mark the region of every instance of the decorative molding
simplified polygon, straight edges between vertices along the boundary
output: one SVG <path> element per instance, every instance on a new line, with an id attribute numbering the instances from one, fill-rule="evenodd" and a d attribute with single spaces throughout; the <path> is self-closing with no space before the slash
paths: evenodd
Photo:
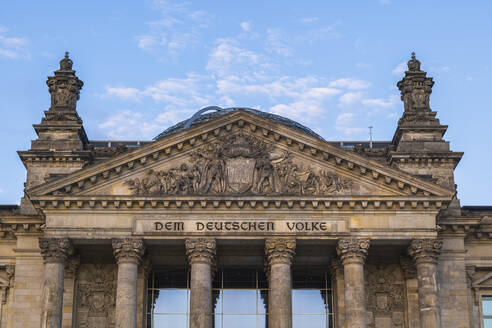
<path id="1" fill-rule="evenodd" d="M 296 240 L 291 238 L 269 238 L 265 240 L 265 253 L 268 266 L 267 265 L 268 271 L 272 265 L 277 264 L 284 264 L 291 265 L 295 255 L 296 245 Z"/>
<path id="2" fill-rule="evenodd" d="M 359 262 L 364 263 L 367 256 L 370 245 L 370 240 L 368 239 L 348 238 L 338 239 L 337 253 L 341 260 L 344 265 L 354 260 Z"/>
<path id="3" fill-rule="evenodd" d="M 121 239 L 113 239 L 112 244 L 115 258 L 118 264 L 126 262 L 140 263 L 143 255 L 145 251 L 145 247 L 144 243 L 142 239 L 134 238 L 123 238 Z"/>
<path id="4" fill-rule="evenodd" d="M 421 263 L 437 263 L 437 259 L 440 253 L 443 243 L 441 239 L 413 239 L 408 249 L 408 253 L 413 259 L 417 265 Z"/>
<path id="5" fill-rule="evenodd" d="M 69 257 L 73 255 L 74 250 L 70 238 L 39 238 L 39 246 L 41 250 L 41 254 L 45 263 L 66 263 Z"/>

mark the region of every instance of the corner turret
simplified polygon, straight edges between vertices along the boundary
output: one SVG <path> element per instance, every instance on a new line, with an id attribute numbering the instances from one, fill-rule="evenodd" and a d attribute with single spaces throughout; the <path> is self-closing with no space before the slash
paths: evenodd
<path id="1" fill-rule="evenodd" d="M 83 83 L 76 75 L 72 68 L 73 64 L 66 51 L 64 58 L 60 62 L 60 68 L 54 72 L 54 76 L 49 76 L 46 82 L 51 96 L 51 104 L 40 124 L 33 125 L 38 137 L 31 142 L 31 149 L 26 151 L 19 151 L 18 153 L 27 170 L 27 176 L 25 187 L 27 189 L 46 182 L 51 178 L 73 172 L 80 169 L 91 161 L 91 152 L 89 148 L 89 142 L 84 129 L 82 120 L 77 113 L 76 106 Z M 33 209 L 29 202 L 23 197 L 21 204 L 21 211 L 32 213 Z"/>
<path id="2" fill-rule="evenodd" d="M 391 165 L 409 173 L 428 179 L 446 188 L 455 190 L 454 171 L 462 156 L 463 152 L 454 152 L 450 150 L 449 142 L 445 141 L 443 137 L 447 129 L 447 125 L 442 125 L 436 116 L 437 112 L 430 110 L 430 97 L 434 83 L 432 77 L 427 77 L 427 73 L 421 69 L 421 63 L 416 58 L 414 52 L 407 64 L 408 68 L 402 80 L 397 83 L 404 106 L 403 116 L 399 120 L 398 125 L 392 141 L 392 149 L 389 153 L 389 161 Z"/>

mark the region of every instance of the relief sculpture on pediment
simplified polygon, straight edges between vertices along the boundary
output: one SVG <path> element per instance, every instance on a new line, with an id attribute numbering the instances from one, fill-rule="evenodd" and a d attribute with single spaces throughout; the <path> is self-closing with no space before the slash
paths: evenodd
<path id="1" fill-rule="evenodd" d="M 289 152 L 276 149 L 271 145 L 251 136 L 243 134 L 236 134 L 204 146 L 192 153 L 190 161 L 166 170 L 149 170 L 143 177 L 126 180 L 126 183 L 135 195 L 161 195 L 254 194 L 259 195 L 266 194 L 327 195 L 350 194 L 352 186 L 352 180 L 337 175 L 331 172 L 321 170 L 317 172 L 294 162 L 292 156 Z"/>

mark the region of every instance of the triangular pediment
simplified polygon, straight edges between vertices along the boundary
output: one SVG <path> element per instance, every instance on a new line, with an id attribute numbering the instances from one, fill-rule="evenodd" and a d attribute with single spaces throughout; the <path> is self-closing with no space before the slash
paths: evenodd
<path id="1" fill-rule="evenodd" d="M 404 200 L 411 202 L 435 200 L 440 203 L 449 201 L 453 195 L 452 191 L 349 151 L 343 150 L 313 136 L 249 112 L 239 110 L 199 125 L 179 132 L 142 147 L 73 173 L 67 176 L 28 190 L 29 197 L 34 201 L 61 199 L 99 199 L 110 198 L 155 200 L 164 199 L 221 199 L 226 198 L 243 199 L 264 199 L 297 198 L 301 199 L 363 201 L 378 199 L 389 202 Z"/>

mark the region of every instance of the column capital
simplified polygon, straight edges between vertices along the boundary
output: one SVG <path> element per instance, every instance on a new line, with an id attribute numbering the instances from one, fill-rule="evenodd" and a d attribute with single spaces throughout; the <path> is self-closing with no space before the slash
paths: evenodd
<path id="1" fill-rule="evenodd" d="M 140 263 L 140 262 L 145 251 L 145 247 L 144 243 L 142 239 L 134 238 L 123 238 L 121 239 L 113 239 L 112 244 L 115 258 L 118 264 L 126 262 Z"/>
<path id="2" fill-rule="evenodd" d="M 296 244 L 296 240 L 291 238 L 270 238 L 265 240 L 265 251 L 267 262 L 269 266 L 279 263 L 291 265 L 295 254 Z"/>
<path id="3" fill-rule="evenodd" d="M 216 249 L 216 240 L 212 238 L 189 238 L 185 240 L 186 252 L 190 264 L 197 263 L 205 263 L 211 265 L 215 265 Z"/>
<path id="4" fill-rule="evenodd" d="M 73 255 L 74 251 L 72 243 L 69 238 L 39 238 L 39 246 L 41 250 L 41 254 L 45 263 L 65 263 L 69 257 Z"/>
<path id="5" fill-rule="evenodd" d="M 367 256 L 370 245 L 370 240 L 368 239 L 348 238 L 338 239 L 337 252 L 341 260 L 344 265 L 352 261 L 364 263 Z"/>
<path id="6" fill-rule="evenodd" d="M 441 239 L 413 239 L 408 249 L 408 254 L 412 257 L 416 264 L 428 262 L 426 263 L 436 263 L 443 243 Z"/>

